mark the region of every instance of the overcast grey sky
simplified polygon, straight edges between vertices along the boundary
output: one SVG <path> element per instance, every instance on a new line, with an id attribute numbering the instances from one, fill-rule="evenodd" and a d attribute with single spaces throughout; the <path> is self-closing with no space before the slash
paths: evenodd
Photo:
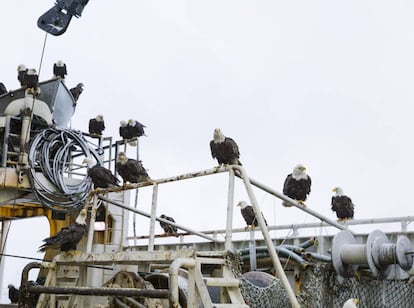
<path id="1" fill-rule="evenodd" d="M 235 139 L 239 146 L 243 165 L 250 176 L 280 191 L 285 177 L 297 163 L 305 164 L 312 179 L 312 190 L 307 205 L 327 216 L 335 218 L 329 207 L 332 187 L 339 186 L 355 201 L 355 218 L 389 217 L 413 215 L 411 201 L 414 148 L 413 144 L 414 24 L 414 4 L 409 1 L 155 1 L 125 1 L 91 0 L 80 19 L 74 18 L 65 34 L 58 37 L 48 36 L 40 78 L 44 80 L 52 77 L 52 64 L 61 58 L 68 66 L 67 84 L 69 88 L 83 81 L 85 88 L 72 121 L 72 128 L 86 130 L 89 119 L 100 113 L 104 115 L 107 135 L 118 137 L 119 121 L 134 118 L 147 125 L 147 138 L 142 139 L 140 156 L 151 177 L 160 178 L 211 168 L 218 164 L 211 157 L 209 147 L 214 128 L 220 127 L 224 134 Z M 2 3 L 0 79 L 9 90 L 17 88 L 16 68 L 19 63 L 38 69 L 45 33 L 36 26 L 37 18 L 53 5 L 53 1 L 12 0 Z M 225 213 L 227 176 L 219 176 L 160 188 L 159 207 L 182 224 L 191 216 L 191 227 L 202 230 L 225 227 L 225 219 L 205 220 L 217 209 Z M 281 202 L 259 192 L 257 198 L 270 224 L 304 223 L 316 220 L 296 209 L 280 207 Z M 43 233 L 33 240 L 34 251 L 48 231 L 46 224 Z M 244 226 L 240 214 L 235 212 L 235 226 Z M 5 280 L 19 285 L 20 277 L 5 276 Z M 17 239 L 30 239 L 20 231 L 12 234 Z M 238 198 L 247 198 L 238 184 Z M 10 247 L 8 252 L 18 254 L 17 248 Z"/>

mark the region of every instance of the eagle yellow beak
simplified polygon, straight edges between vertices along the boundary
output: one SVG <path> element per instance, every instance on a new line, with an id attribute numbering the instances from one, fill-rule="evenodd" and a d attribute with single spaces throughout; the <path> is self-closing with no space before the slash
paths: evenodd
<path id="1" fill-rule="evenodd" d="M 360 300 L 358 299 L 353 299 L 353 301 L 355 304 L 359 304 Z"/>

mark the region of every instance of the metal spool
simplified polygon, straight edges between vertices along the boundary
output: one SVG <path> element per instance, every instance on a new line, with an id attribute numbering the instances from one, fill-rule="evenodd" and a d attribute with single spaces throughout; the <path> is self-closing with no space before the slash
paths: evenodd
<path id="1" fill-rule="evenodd" d="M 354 235 L 348 230 L 343 230 L 334 237 L 332 247 L 332 259 L 333 265 L 337 273 L 343 277 L 348 278 L 353 277 L 358 266 L 367 264 L 374 276 L 380 279 L 385 279 L 389 274 L 391 270 L 391 265 L 398 264 L 402 270 L 409 271 L 413 264 L 413 256 L 409 253 L 412 249 L 412 245 L 408 238 L 404 236 L 400 236 L 396 244 L 390 243 L 386 235 L 381 230 L 375 230 L 370 233 L 365 244 L 357 244 Z"/>

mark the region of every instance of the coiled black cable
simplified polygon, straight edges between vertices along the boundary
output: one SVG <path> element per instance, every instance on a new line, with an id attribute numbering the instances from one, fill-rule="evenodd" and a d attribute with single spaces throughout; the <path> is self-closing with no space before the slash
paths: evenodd
<path id="1" fill-rule="evenodd" d="M 99 154 L 93 149 L 97 147 L 85 139 L 81 132 L 63 128 L 54 127 L 45 129 L 33 137 L 30 148 L 28 160 L 29 160 L 29 176 L 35 197 L 42 205 L 59 212 L 65 212 L 69 210 L 76 210 L 83 206 L 92 187 L 92 184 L 87 175 L 86 167 L 82 166 L 82 159 L 87 156 L 92 156 L 98 161 L 100 161 Z"/>

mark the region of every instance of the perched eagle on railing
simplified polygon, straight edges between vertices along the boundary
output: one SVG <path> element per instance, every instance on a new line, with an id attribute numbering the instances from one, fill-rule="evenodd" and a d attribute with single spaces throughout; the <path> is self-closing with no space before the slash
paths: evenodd
<path id="1" fill-rule="evenodd" d="M 146 181 L 150 179 L 146 170 L 142 164 L 142 162 L 137 160 L 128 158 L 124 152 L 119 152 L 117 156 L 117 160 L 116 165 L 117 171 L 122 178 L 125 184 L 126 182 L 133 183 L 137 183 Z"/>
<path id="2" fill-rule="evenodd" d="M 72 250 L 76 250 L 77 245 L 80 241 L 87 231 L 87 225 L 86 223 L 87 213 L 86 209 L 82 209 L 79 214 L 75 221 L 75 223 L 67 227 L 63 228 L 58 232 L 54 235 L 50 237 L 43 240 L 44 244 L 39 247 L 39 252 L 43 252 L 49 249 L 59 249 L 64 252 Z"/>
<path id="3" fill-rule="evenodd" d="M 346 221 L 349 219 L 353 219 L 354 215 L 354 205 L 352 202 L 351 198 L 345 195 L 343 191 L 340 187 L 335 187 L 332 191 L 336 193 L 333 197 L 332 195 L 331 203 L 331 207 L 332 211 L 336 212 L 337 217 L 339 221 Z"/>
<path id="4" fill-rule="evenodd" d="M 213 136 L 213 140 L 210 141 L 210 145 L 211 153 L 212 157 L 217 159 L 219 166 L 223 164 L 238 165 L 242 165 L 239 159 L 240 155 L 238 146 L 235 141 L 231 138 L 224 135 L 219 128 L 215 128 Z"/>
<path id="5" fill-rule="evenodd" d="M 304 202 L 311 190 L 311 180 L 310 176 L 306 174 L 306 167 L 300 164 L 295 166 L 292 173 L 287 176 L 284 183 L 283 190 L 283 194 L 295 200 L 299 203 L 305 206 Z M 287 207 L 291 207 L 291 204 L 285 201 L 282 204 Z"/>
<path id="6" fill-rule="evenodd" d="M 247 202 L 243 201 L 241 201 L 236 205 L 241 207 L 241 213 L 247 225 L 245 229 L 249 229 L 254 230 L 254 228 L 258 226 L 258 222 L 253 208 L 252 206 L 247 204 Z M 268 225 L 266 220 L 262 212 L 262 216 L 265 222 L 266 226 Z"/>
<path id="7" fill-rule="evenodd" d="M 128 122 L 127 129 L 128 127 L 128 134 L 130 137 L 126 139 L 130 139 L 136 137 L 146 136 L 145 133 L 144 129 L 146 126 L 139 122 L 133 119 L 129 119 Z"/>
<path id="8" fill-rule="evenodd" d="M 91 157 L 86 157 L 83 161 L 83 163 L 86 163 L 88 168 L 87 174 L 90 177 L 95 188 L 119 187 L 119 179 L 114 176 L 111 172 L 111 171 L 102 166 L 98 165 L 96 161 Z"/>
<path id="9" fill-rule="evenodd" d="M 94 135 L 102 135 L 102 133 L 105 129 L 105 125 L 103 117 L 104 116 L 100 114 L 96 116 L 96 117 L 89 120 L 89 134 Z"/>
<path id="10" fill-rule="evenodd" d="M 160 225 L 163 229 L 165 233 L 165 234 L 170 235 L 178 236 L 177 231 L 177 227 L 167 223 L 160 221 Z M 171 217 L 167 216 L 163 214 L 159 217 L 164 219 L 175 223 L 175 220 Z"/>

